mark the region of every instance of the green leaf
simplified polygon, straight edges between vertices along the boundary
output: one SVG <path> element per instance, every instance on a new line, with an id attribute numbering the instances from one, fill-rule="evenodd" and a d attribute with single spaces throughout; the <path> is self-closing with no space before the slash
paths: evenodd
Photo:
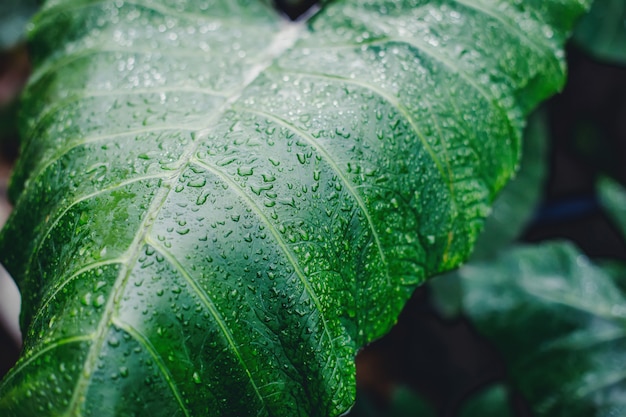
<path id="1" fill-rule="evenodd" d="M 543 193 L 543 184 L 546 177 L 547 163 L 548 127 L 545 113 L 541 111 L 536 113 L 531 116 L 525 131 L 522 158 L 519 171 L 513 180 L 507 184 L 494 202 L 492 212 L 486 221 L 484 229 L 477 241 L 471 259 L 485 259 L 494 255 L 518 238 L 531 219 Z"/>
<path id="2" fill-rule="evenodd" d="M 500 384 L 494 384 L 483 389 L 476 394 L 472 396 L 464 403 L 459 412 L 459 417 L 512 417 L 513 415 L 508 402 L 508 393 L 506 387 Z"/>
<path id="3" fill-rule="evenodd" d="M 408 387 L 400 386 L 394 390 L 391 402 L 388 407 L 382 410 L 378 408 L 364 395 L 357 394 L 356 402 L 354 406 L 345 417 L 404 417 L 408 416 L 415 417 L 435 417 L 436 413 L 431 405 L 421 396 Z"/>
<path id="4" fill-rule="evenodd" d="M 596 261 L 603 271 L 612 278 L 614 282 L 621 290 L 621 291 L 626 292 L 626 264 L 622 261 L 615 260 L 611 259 L 602 259 Z"/>
<path id="5" fill-rule="evenodd" d="M 3 0 L 0 3 L 0 51 L 13 46 L 24 37 L 26 23 L 37 10 L 37 0 Z"/>
<path id="6" fill-rule="evenodd" d="M 579 45 L 596 57 L 605 60 L 619 64 L 626 65 L 626 3 L 622 0 L 594 0 L 593 5 L 590 11 L 578 24 L 574 33 L 574 39 Z"/>
<path id="7" fill-rule="evenodd" d="M 489 2 L 485 1 L 338 1 L 325 6 L 310 21 L 286 22 L 259 0 L 126 0 L 122 1 L 50 0 L 36 17 L 30 34 L 35 70 L 23 99 L 22 152 L 10 189 L 17 206 L 1 237 L 0 254 L 23 293 L 24 353 L 0 386 L 0 414 L 10 416 L 226 416 L 337 416 L 354 403 L 354 356 L 358 349 L 389 330 L 413 289 L 429 276 L 454 267 L 468 256 L 493 197 L 511 175 L 517 163 L 522 117 L 565 82 L 561 45 L 586 1 Z"/>
<path id="8" fill-rule="evenodd" d="M 602 206 L 613 221 L 623 237 L 626 239 L 626 190 L 621 184 L 607 177 L 606 177 L 599 180 L 597 186 L 598 196 Z"/>
<path id="9" fill-rule="evenodd" d="M 594 266 L 576 249 L 569 243 L 548 243 L 531 247 L 518 247 L 500 255 L 496 262 L 467 265 L 460 270 L 465 293 L 464 303 L 466 311 L 479 329 L 499 348 L 508 363 L 510 375 L 538 416 L 603 417 L 622 415 L 626 412 L 626 373 L 623 366 L 626 349 L 626 300 L 620 290 L 602 270 Z"/>
<path id="10" fill-rule="evenodd" d="M 541 197 L 546 174 L 547 156 L 547 141 L 548 129 L 545 111 L 537 111 L 531 116 L 524 132 L 522 159 L 519 170 L 516 175 L 502 190 L 498 195 L 493 205 L 491 213 L 485 222 L 484 230 L 480 234 L 471 257 L 471 261 L 488 259 L 494 257 L 499 251 L 504 250 L 520 235 L 532 217 Z M 460 315 L 462 308 L 462 287 L 458 273 L 456 270 L 439 276 L 428 283 L 432 292 L 432 300 L 440 314 L 446 317 L 450 318 Z"/>

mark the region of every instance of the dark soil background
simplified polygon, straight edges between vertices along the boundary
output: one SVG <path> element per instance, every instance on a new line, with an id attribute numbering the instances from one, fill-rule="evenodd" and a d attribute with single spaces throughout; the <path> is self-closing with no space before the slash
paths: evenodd
<path id="1" fill-rule="evenodd" d="M 597 62 L 571 44 L 567 50 L 569 66 L 569 81 L 564 91 L 547 102 L 551 134 L 549 178 L 545 186 L 543 202 L 532 223 L 524 233 L 523 240 L 531 242 L 555 238 L 569 238 L 591 257 L 626 259 L 626 243 L 600 209 L 594 193 L 594 185 L 599 175 L 609 175 L 626 185 L 626 68 Z M 389 403 L 395 390 L 401 386 L 416 390 L 435 407 L 441 417 L 454 416 L 462 400 L 489 382 L 506 378 L 506 368 L 493 347 L 477 334 L 466 319 L 447 320 L 438 316 L 431 304 L 427 287 L 417 289 L 393 330 L 387 336 L 365 348 L 357 357 L 357 377 L 359 396 L 366 396 L 374 408 L 384 409 Z M 14 123 L 16 118 L 16 98 L 29 73 L 28 56 L 24 45 L 0 53 L 0 220 L 5 218 L 11 208 L 6 201 L 6 186 L 10 170 L 20 148 Z M 19 343 L 7 322 L 0 317 L 0 378 L 4 375 L 16 360 L 19 352 Z M 519 395 L 514 394 L 511 400 L 518 416 L 531 416 L 527 406 Z"/>

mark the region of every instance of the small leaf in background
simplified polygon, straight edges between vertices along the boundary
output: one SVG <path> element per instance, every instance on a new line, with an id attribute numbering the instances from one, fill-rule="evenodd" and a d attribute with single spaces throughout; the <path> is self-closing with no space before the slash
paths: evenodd
<path id="1" fill-rule="evenodd" d="M 626 189 L 616 181 L 607 177 L 605 177 L 599 180 L 597 187 L 600 203 L 623 236 L 626 240 Z"/>
<path id="2" fill-rule="evenodd" d="M 597 189 L 599 201 L 602 207 L 613 223 L 619 231 L 623 239 L 626 240 L 626 189 L 618 182 L 608 177 L 602 177 L 597 184 Z M 612 277 L 617 286 L 624 292 L 626 292 L 626 259 L 604 259 L 597 262 L 608 275 Z"/>
<path id="3" fill-rule="evenodd" d="M 406 387 L 400 386 L 395 389 L 391 404 L 384 410 L 379 409 L 371 400 L 364 396 L 357 393 L 356 402 L 353 408 L 344 416 L 349 417 L 435 417 L 436 413 L 430 404 L 417 393 Z"/>
<path id="4" fill-rule="evenodd" d="M 459 270 L 465 292 L 464 301 L 465 310 L 480 331 L 498 347 L 507 361 L 511 379 L 529 403 L 538 417 L 611 417 L 626 414 L 626 300 L 623 294 L 607 275 L 570 244 L 557 242 L 540 244 L 532 247 L 516 247 L 500 254 L 495 262 L 468 264 Z"/>
<path id="5" fill-rule="evenodd" d="M 576 27 L 574 34 L 574 40 L 584 49 L 597 58 L 619 64 L 626 65 L 626 2 L 623 0 L 595 0 L 589 13 L 582 18 Z"/>
<path id="6" fill-rule="evenodd" d="M 11 47 L 25 37 L 25 29 L 28 21 L 37 9 L 37 0 L 2 0 L 0 3 L 0 51 Z"/>
<path id="7" fill-rule="evenodd" d="M 494 384 L 484 388 L 477 393 L 469 397 L 459 410 L 458 417 L 514 417 L 509 404 L 507 388 L 501 384 Z"/>

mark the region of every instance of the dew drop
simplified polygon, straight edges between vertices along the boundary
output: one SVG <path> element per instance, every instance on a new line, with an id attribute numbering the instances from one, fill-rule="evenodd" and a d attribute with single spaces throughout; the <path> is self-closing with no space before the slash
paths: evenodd
<path id="1" fill-rule="evenodd" d="M 194 372 L 192 377 L 194 382 L 194 383 L 199 384 L 201 383 L 201 379 L 199 374 L 197 373 L 199 372 Z"/>
<path id="2" fill-rule="evenodd" d="M 245 167 L 239 167 L 237 170 L 238 175 L 245 177 L 251 176 L 253 173 L 253 168 L 251 167 L 247 167 L 243 166 Z"/>

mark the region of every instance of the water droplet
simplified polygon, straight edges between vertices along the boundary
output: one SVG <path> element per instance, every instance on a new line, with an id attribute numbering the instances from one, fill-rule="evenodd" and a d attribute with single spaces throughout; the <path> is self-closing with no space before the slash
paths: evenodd
<path id="1" fill-rule="evenodd" d="M 201 379 L 199 374 L 197 373 L 199 372 L 194 372 L 192 377 L 194 382 L 194 383 L 199 384 L 201 383 Z"/>
<path id="2" fill-rule="evenodd" d="M 203 205 L 207 201 L 209 194 L 208 192 L 203 192 L 197 197 L 196 204 L 199 205 Z"/>
<path id="3" fill-rule="evenodd" d="M 197 188 L 204 187 L 206 183 L 206 179 L 204 177 L 200 177 L 189 181 L 187 184 L 189 186 Z"/>
<path id="4" fill-rule="evenodd" d="M 268 158 L 268 159 L 272 165 L 276 166 L 280 165 L 280 161 L 272 158 Z"/>
<path id="5" fill-rule="evenodd" d="M 276 177 L 270 174 L 262 174 L 263 181 L 266 182 L 272 182 L 276 180 Z"/>
<path id="6" fill-rule="evenodd" d="M 93 305 L 96 307 L 100 307 L 105 304 L 106 301 L 104 295 L 101 294 L 94 300 Z"/>
<path id="7" fill-rule="evenodd" d="M 230 156 L 232 157 L 227 157 L 215 163 L 221 167 L 226 166 L 230 164 L 236 160 L 236 157 L 234 157 Z"/>
<path id="8" fill-rule="evenodd" d="M 81 303 L 86 306 L 90 306 L 92 303 L 92 294 L 89 292 L 88 291 L 81 299 Z"/>
<path id="9" fill-rule="evenodd" d="M 237 170 L 238 175 L 245 177 L 250 176 L 253 174 L 253 168 L 251 167 L 247 167 L 243 166 L 245 167 L 239 167 Z"/>

